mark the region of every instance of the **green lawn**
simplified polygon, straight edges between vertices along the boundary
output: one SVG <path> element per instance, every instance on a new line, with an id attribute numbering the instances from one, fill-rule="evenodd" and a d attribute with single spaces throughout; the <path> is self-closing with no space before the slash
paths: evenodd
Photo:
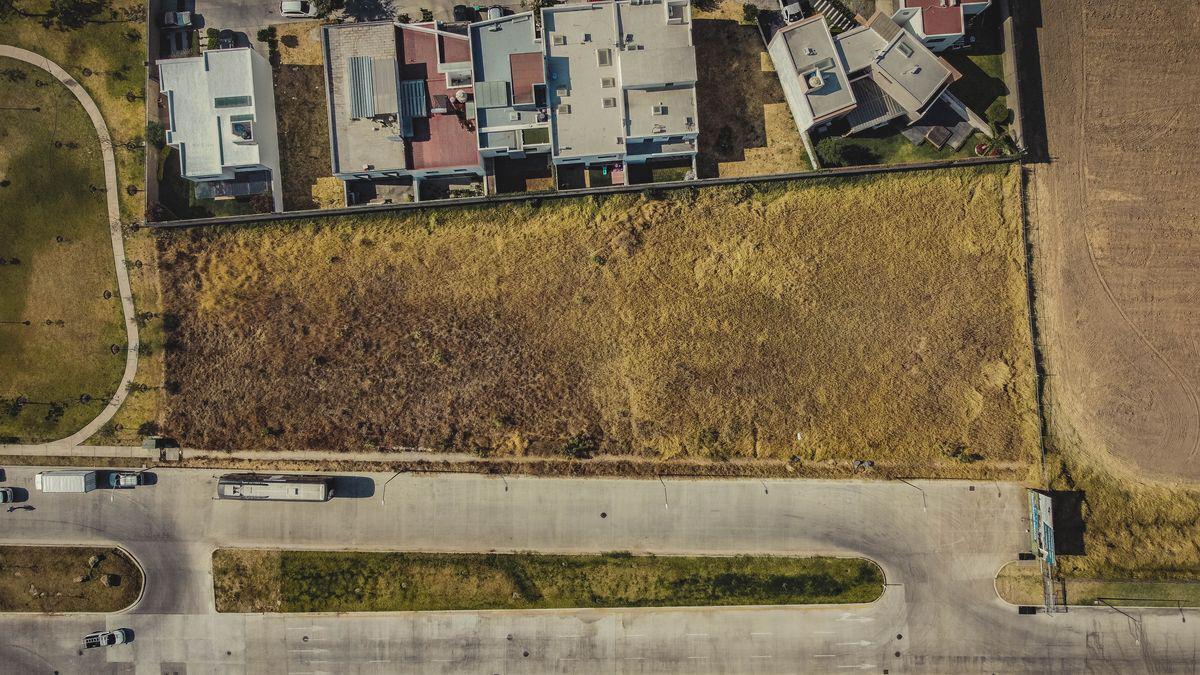
<path id="1" fill-rule="evenodd" d="M 1067 577 L 1057 581 L 1056 586 L 1060 594 L 1060 602 L 1064 596 L 1068 605 L 1104 605 L 1125 606 L 1200 607 L 1200 582 L 1116 580 Z M 1039 605 L 1044 601 L 1040 574 L 1037 567 L 1020 567 L 1011 563 L 1002 570 L 997 579 L 997 589 L 1005 600 L 1014 604 Z"/>
<path id="2" fill-rule="evenodd" d="M 117 290 L 103 191 L 104 179 L 99 145 L 94 130 L 82 107 L 66 88 L 40 70 L 10 59 L 0 59 L 5 79 L 0 94 L 0 175 L 7 186 L 0 188 L 0 212 L 5 216 L 0 232 L 0 290 L 0 404 L 0 439 L 36 442 L 68 436 L 96 415 L 117 387 L 124 364 L 125 336 Z M 24 406 L 15 402 L 22 398 L 29 400 Z"/>
<path id="3" fill-rule="evenodd" d="M 28 16 L 14 12 L 0 23 L 0 42 L 29 50 L 45 56 L 61 66 L 84 87 L 99 107 L 117 147 L 116 154 L 122 218 L 126 220 L 141 219 L 144 195 L 126 193 L 127 185 L 141 187 L 144 182 L 144 152 L 139 146 L 145 134 L 144 68 L 145 53 L 144 18 L 145 4 L 137 0 L 109 0 L 95 17 L 77 28 L 61 28 L 53 22 L 44 27 L 43 16 L 51 5 L 50 0 L 17 0 L 12 4 Z M 123 145 L 131 142 L 130 150 Z"/>
<path id="4" fill-rule="evenodd" d="M 162 220 L 171 220 L 252 214 L 262 212 L 250 197 L 241 197 L 234 199 L 204 199 L 196 197 L 193 183 L 180 175 L 179 156 L 174 149 L 166 147 L 161 158 L 161 169 L 159 184 L 159 202 L 164 211 L 157 219 Z M 269 200 L 269 196 L 265 196 L 261 199 Z M 264 210 L 270 212 L 269 207 Z"/>
<path id="5" fill-rule="evenodd" d="M 972 137 L 957 152 L 946 146 L 939 150 L 926 142 L 917 147 L 901 134 L 902 125 L 890 124 L 880 129 L 863 132 L 847 138 L 828 136 L 824 138 L 813 137 L 816 152 L 824 168 L 847 166 L 909 163 L 955 159 L 971 156 L 973 146 Z"/>
<path id="6" fill-rule="evenodd" d="M 1007 88 L 1004 82 L 1003 61 L 1003 54 L 951 54 L 945 58 L 964 76 L 950 85 L 951 92 L 973 111 L 986 119 L 988 107 L 999 99 L 1007 105 Z"/>
<path id="7" fill-rule="evenodd" d="M 238 612 L 393 611 L 738 605 L 822 604 L 870 602 L 881 596 L 883 575 L 875 564 L 862 559 L 769 557 L 681 557 L 639 556 L 617 553 L 594 555 L 386 553 L 378 552 L 256 551 L 224 549 L 214 552 L 214 577 L 218 610 Z"/>

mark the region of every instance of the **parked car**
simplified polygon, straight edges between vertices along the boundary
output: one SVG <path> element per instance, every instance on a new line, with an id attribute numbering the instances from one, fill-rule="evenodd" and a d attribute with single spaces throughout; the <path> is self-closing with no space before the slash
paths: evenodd
<path id="1" fill-rule="evenodd" d="M 163 27 L 172 27 L 184 28 L 192 26 L 192 13 L 189 11 L 168 11 L 163 14 L 162 23 Z"/>
<path id="2" fill-rule="evenodd" d="M 9 503 L 15 502 L 15 496 L 14 491 L 10 488 L 0 488 L 0 504 Z"/>
<path id="3" fill-rule="evenodd" d="M 456 22 L 469 22 L 473 20 L 473 13 L 471 8 L 466 5 L 461 4 L 453 5 L 452 12 L 453 20 Z"/>
<path id="4" fill-rule="evenodd" d="M 84 639 L 84 648 L 107 647 L 127 643 L 132 640 L 132 632 L 128 629 L 118 629 L 113 631 L 101 631 L 88 634 Z"/>
<path id="5" fill-rule="evenodd" d="M 487 16 L 488 20 L 498 19 L 506 16 L 508 12 L 504 7 L 497 5 L 493 5 L 488 9 Z"/>
<path id="6" fill-rule="evenodd" d="M 316 18 L 318 15 L 315 5 L 307 0 L 285 0 L 281 3 L 280 14 L 285 17 L 296 18 Z"/>
<path id="7" fill-rule="evenodd" d="M 138 486 L 140 482 L 140 478 L 138 474 L 134 472 L 113 472 L 108 475 L 109 486 L 114 489 L 131 488 Z"/>
<path id="8" fill-rule="evenodd" d="M 218 49 L 233 49 L 236 45 L 236 34 L 231 29 L 223 29 L 218 32 L 217 45 Z"/>

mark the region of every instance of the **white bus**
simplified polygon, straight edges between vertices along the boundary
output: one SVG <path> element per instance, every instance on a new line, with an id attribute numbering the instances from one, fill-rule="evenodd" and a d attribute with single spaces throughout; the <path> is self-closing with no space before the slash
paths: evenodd
<path id="1" fill-rule="evenodd" d="M 308 475 L 291 475 L 229 474 L 220 477 L 217 490 L 219 499 L 322 502 L 331 498 L 334 493 L 331 477 Z"/>

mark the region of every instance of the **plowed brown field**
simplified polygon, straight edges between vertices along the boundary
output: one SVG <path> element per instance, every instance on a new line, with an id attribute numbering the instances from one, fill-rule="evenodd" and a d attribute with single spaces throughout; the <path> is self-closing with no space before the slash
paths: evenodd
<path id="1" fill-rule="evenodd" d="M 1142 472 L 1162 477 L 1200 479 L 1200 203 L 1200 69 L 1195 48 L 1200 39 L 1200 4 L 1119 0 L 1042 0 L 1043 28 L 1039 33 L 1050 164 L 1035 167 L 1032 182 L 1040 291 L 1053 420 L 1063 436 L 1077 437 L 1084 448 L 1104 450 Z"/>

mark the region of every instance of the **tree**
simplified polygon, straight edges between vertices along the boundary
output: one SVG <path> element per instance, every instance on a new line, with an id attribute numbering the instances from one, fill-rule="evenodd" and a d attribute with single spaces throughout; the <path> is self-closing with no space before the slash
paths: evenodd
<path id="1" fill-rule="evenodd" d="M 420 8 L 421 18 L 421 22 L 429 22 L 433 20 L 433 13 L 430 9 L 422 7 Z"/>
<path id="2" fill-rule="evenodd" d="M 166 145 L 166 141 L 165 130 L 161 124 L 155 121 L 147 122 L 146 131 L 146 142 L 160 150 Z"/>
<path id="3" fill-rule="evenodd" d="M 50 7 L 45 17 L 53 20 L 60 29 L 68 29 L 79 28 L 98 15 L 104 8 L 104 3 L 100 0 L 51 0 Z"/>
<path id="4" fill-rule="evenodd" d="M 742 5 L 743 15 L 743 23 L 752 24 L 756 24 L 760 9 L 755 5 L 750 3 L 746 3 Z"/>
<path id="5" fill-rule="evenodd" d="M 9 83 L 18 83 L 27 79 L 27 74 L 25 71 L 18 68 L 9 68 L 2 71 L 3 76 Z"/>
<path id="6" fill-rule="evenodd" d="M 334 0 L 314 0 L 313 7 L 319 17 L 326 17 L 334 10 Z"/>

